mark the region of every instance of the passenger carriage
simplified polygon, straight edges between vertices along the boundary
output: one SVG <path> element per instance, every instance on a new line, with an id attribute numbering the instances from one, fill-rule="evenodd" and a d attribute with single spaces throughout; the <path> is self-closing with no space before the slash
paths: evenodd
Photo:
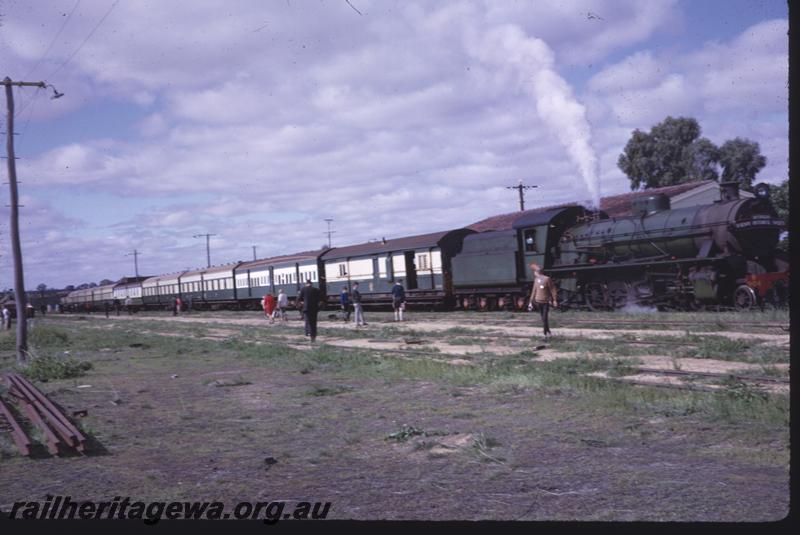
<path id="1" fill-rule="evenodd" d="M 307 279 L 324 291 L 325 289 L 325 279 L 320 280 L 319 256 L 324 250 L 319 251 L 305 252 L 256 260 L 240 264 L 235 271 L 237 298 L 251 308 L 259 308 L 261 299 L 269 292 L 276 296 L 282 288 L 291 302 L 295 299 L 301 286 Z"/>
<path id="2" fill-rule="evenodd" d="M 336 303 L 342 288 L 352 289 L 352 282 L 358 282 L 364 304 L 385 304 L 391 301 L 391 289 L 397 280 L 401 280 L 409 303 L 433 305 L 445 303 L 452 299 L 452 281 L 451 258 L 460 251 L 463 238 L 475 232 L 466 228 L 400 238 L 387 239 L 331 249 L 321 256 L 329 302 Z"/>

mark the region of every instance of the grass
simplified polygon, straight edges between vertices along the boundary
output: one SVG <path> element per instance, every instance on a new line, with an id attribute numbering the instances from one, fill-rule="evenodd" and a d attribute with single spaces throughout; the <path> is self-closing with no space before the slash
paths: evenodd
<path id="1" fill-rule="evenodd" d="M 93 367 L 92 362 L 77 360 L 62 354 L 61 356 L 55 355 L 39 355 L 31 358 L 26 366 L 20 367 L 18 371 L 30 379 L 45 382 L 50 380 L 54 380 L 80 377 Z"/>
<path id="2" fill-rule="evenodd" d="M 491 449 L 500 445 L 499 441 L 491 437 L 487 437 L 483 432 L 479 432 L 473 439 L 471 446 L 472 451 L 479 457 L 481 461 L 488 462 L 492 462 L 501 464 L 505 464 L 505 458 L 493 456 L 489 452 Z"/>
<path id="3" fill-rule="evenodd" d="M 681 358 L 712 359 L 753 363 L 771 364 L 789 361 L 789 352 L 773 346 L 764 345 L 762 341 L 756 339 L 748 340 L 727 338 L 722 336 L 688 334 L 676 340 L 676 345 L 668 350 L 668 354 Z"/>
<path id="4" fill-rule="evenodd" d="M 321 396 L 331 396 L 349 392 L 354 391 L 353 387 L 345 385 L 337 385 L 330 387 L 326 387 L 315 385 L 312 389 L 307 392 L 307 395 L 312 396 L 320 397 Z"/>
<path id="5" fill-rule="evenodd" d="M 788 420 L 788 396 L 755 397 L 736 385 L 731 385 L 722 392 L 689 392 L 642 388 L 585 376 L 586 372 L 605 371 L 612 377 L 633 374 L 636 361 L 629 358 L 633 354 L 644 354 L 650 349 L 663 353 L 663 348 L 638 347 L 630 350 L 630 339 L 618 338 L 607 340 L 570 340 L 554 336 L 551 347 L 558 351 L 576 351 L 584 357 L 537 362 L 535 353 L 523 352 L 513 356 L 499 358 L 488 355 L 476 360 L 474 366 L 456 366 L 423 358 L 402 359 L 386 358 L 368 349 L 343 348 L 322 344 L 307 350 L 294 349 L 269 338 L 273 333 L 250 333 L 220 341 L 146 334 L 122 327 L 112 330 L 92 328 L 76 322 L 68 328 L 38 326 L 36 342 L 42 347 L 61 348 L 67 346 L 84 351 L 133 346 L 142 357 L 159 358 L 207 354 L 210 358 L 243 359 L 260 365 L 281 367 L 301 374 L 342 375 L 347 377 L 380 379 L 390 384 L 404 380 L 436 382 L 452 386 L 480 386 L 496 389 L 512 389 L 519 392 L 534 390 L 548 391 L 565 390 L 578 393 L 595 409 L 666 415 L 692 414 L 729 422 L 757 420 L 783 426 Z M 765 358 L 766 351 L 759 353 L 759 344 L 728 339 L 711 335 L 688 335 L 677 339 L 675 343 L 696 343 L 692 356 L 706 358 L 737 357 L 745 361 L 758 359 L 772 375 L 780 373 L 771 364 L 776 361 Z M 390 325 L 381 328 L 376 337 L 433 337 L 432 332 L 415 333 Z M 346 386 L 315 386 L 306 394 L 312 396 L 338 395 L 348 391 Z M 164 328 L 164 323 L 137 322 L 137 327 Z M 179 332 L 183 325 L 171 324 L 169 332 Z M 675 356 L 688 356 L 683 348 L 675 348 Z M 248 341 L 252 336 L 266 342 L 258 345 Z"/>

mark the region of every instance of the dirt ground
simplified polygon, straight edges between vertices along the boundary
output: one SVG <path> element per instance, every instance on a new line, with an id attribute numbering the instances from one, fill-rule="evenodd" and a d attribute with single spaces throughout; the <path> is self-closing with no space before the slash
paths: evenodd
<path id="1" fill-rule="evenodd" d="M 88 416 L 77 421 L 96 441 L 89 456 L 28 458 L 7 454 L 0 458 L 0 509 L 7 510 L 12 502 L 58 494 L 100 501 L 127 495 L 142 500 L 331 501 L 330 518 L 449 520 L 575 520 L 766 521 L 780 519 L 788 513 L 788 428 L 763 422 L 719 421 L 694 412 L 653 410 L 651 394 L 643 394 L 640 408 L 597 402 L 592 391 L 563 387 L 523 387 L 395 373 L 381 366 L 380 359 L 417 358 L 416 351 L 461 371 L 481 367 L 487 358 L 511 358 L 532 345 L 524 340 L 495 344 L 491 339 L 447 340 L 374 339 L 366 337 L 384 327 L 409 331 L 409 337 L 466 326 L 448 319 L 413 321 L 400 326 L 377 320 L 364 337 L 334 337 L 336 332 L 353 326 L 324 320 L 318 346 L 309 345 L 295 320 L 288 326 L 266 326 L 263 318 L 221 315 L 88 317 L 84 322 L 53 318 L 52 323 L 70 329 L 126 331 L 128 337 L 141 336 L 142 343 L 70 351 L 95 364 L 86 376 L 38 385 L 69 412 L 86 408 Z M 264 361 L 238 355 L 226 346 L 249 328 L 256 329 L 252 342 L 256 348 L 279 344 L 268 337 L 278 333 L 285 348 L 303 348 L 295 357 Z M 683 358 L 676 361 L 680 370 L 714 372 L 757 370 L 755 363 Z M 653 336 L 653 331 L 560 328 L 557 334 L 567 337 L 605 339 L 612 335 Z M 539 327 L 472 325 L 473 332 L 538 336 Z M 544 347 L 531 356 L 547 365 L 578 356 Z M 379 364 L 356 367 L 347 362 L 347 351 L 376 352 Z M 674 357 L 643 354 L 641 367 L 675 369 Z M 749 334 L 769 343 L 785 343 L 789 335 Z M 655 332 L 659 336 L 683 336 L 684 330 Z M 191 350 L 180 350 L 180 340 L 192 338 Z M 674 382 L 678 378 L 653 375 L 655 381 Z M 788 362 L 776 366 L 777 371 L 788 373 Z M 732 340 L 746 333 L 724 332 Z M 344 356 L 330 357 L 331 350 L 345 351 Z M 202 326 L 198 333 L 179 330 Z M 153 346 L 162 339 L 168 349 Z"/>

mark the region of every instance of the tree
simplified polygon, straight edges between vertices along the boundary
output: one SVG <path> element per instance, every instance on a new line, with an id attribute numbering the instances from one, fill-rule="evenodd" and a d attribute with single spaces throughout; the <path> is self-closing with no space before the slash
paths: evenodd
<path id="1" fill-rule="evenodd" d="M 97 284 L 101 286 L 106 285 L 113 284 L 113 281 L 112 281 L 108 279 L 103 279 Z"/>
<path id="2" fill-rule="evenodd" d="M 649 133 L 635 129 L 618 160 L 618 167 L 630 178 L 632 190 L 653 188 L 703 180 L 737 181 L 743 190 L 752 191 L 755 178 L 759 171 L 766 166 L 766 158 L 761 154 L 758 142 L 737 137 L 718 147 L 708 139 L 700 137 L 700 126 L 694 118 L 668 117 L 663 121 L 653 126 Z"/>
<path id="3" fill-rule="evenodd" d="M 698 180 L 717 179 L 718 175 L 716 167 L 719 159 L 719 149 L 708 139 L 700 137 L 701 128 L 695 119 L 682 117 L 675 118 L 668 116 L 665 120 L 652 127 L 649 134 L 635 129 L 618 160 L 618 167 L 630 178 L 632 190 L 660 187 Z"/>
<path id="4" fill-rule="evenodd" d="M 76 289 L 74 285 L 68 285 L 64 287 L 65 292 L 66 291 L 70 291 L 70 292 L 75 290 Z"/>
<path id="5" fill-rule="evenodd" d="M 758 172 L 766 166 L 766 159 L 760 152 L 759 143 L 737 137 L 727 141 L 719 148 L 719 162 L 722 169 L 721 181 L 738 181 L 742 190 L 752 191 L 753 182 Z"/>
<path id="6" fill-rule="evenodd" d="M 37 286 L 37 291 L 39 291 L 40 295 L 44 296 L 44 294 L 47 288 L 47 285 L 43 283 L 42 283 Z"/>
<path id="7" fill-rule="evenodd" d="M 780 185 L 771 188 L 771 199 L 778 215 L 785 222 L 788 230 L 789 226 L 789 208 L 790 204 L 789 191 L 789 179 L 783 181 Z M 778 248 L 788 253 L 789 249 L 789 239 L 787 235 L 781 241 L 778 246 Z"/>

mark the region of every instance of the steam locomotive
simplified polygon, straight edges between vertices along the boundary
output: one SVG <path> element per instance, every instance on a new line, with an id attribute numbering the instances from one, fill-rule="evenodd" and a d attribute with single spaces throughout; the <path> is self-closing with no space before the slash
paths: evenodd
<path id="1" fill-rule="evenodd" d="M 533 276 L 529 264 L 536 261 L 559 285 L 559 301 L 563 306 L 593 309 L 613 309 L 635 304 L 665 308 L 694 309 L 711 306 L 749 308 L 768 302 L 779 304 L 788 302 L 789 264 L 776 250 L 783 225 L 770 201 L 768 184 L 758 184 L 755 198 L 740 198 L 737 183 L 720 184 L 720 199 L 712 204 L 673 209 L 666 194 L 644 195 L 633 202 L 631 216 L 615 217 L 574 204 L 520 213 L 508 229 L 480 232 L 470 229 L 460 229 L 286 255 L 152 277 L 126 278 L 114 284 L 73 291 L 62 302 L 66 310 L 89 311 L 124 302 L 135 308 L 170 308 L 177 298 L 193 308 L 257 308 L 263 295 L 283 289 L 292 301 L 304 281 L 309 280 L 321 288 L 331 305 L 337 302 L 339 293 L 358 281 L 365 306 L 389 303 L 391 286 L 398 280 L 404 284 L 409 304 L 421 307 L 452 309 L 524 309 Z"/>
<path id="2" fill-rule="evenodd" d="M 767 301 L 778 304 L 788 302 L 789 264 L 776 250 L 783 225 L 770 201 L 768 184 L 758 184 L 755 198 L 739 198 L 738 183 L 720 184 L 720 199 L 712 204 L 671 209 L 669 197 L 662 194 L 640 197 L 633 202 L 632 216 L 609 218 L 603 211 L 591 212 L 579 206 L 562 207 L 521 217 L 514 222 L 512 230 L 482 233 L 465 237 L 462 253 L 453 260 L 455 290 L 465 308 L 522 307 L 533 277 L 528 265 L 535 260 L 558 283 L 561 303 L 592 309 L 615 309 L 631 304 L 655 306 L 661 308 L 695 309 L 710 306 L 753 307 Z"/>

